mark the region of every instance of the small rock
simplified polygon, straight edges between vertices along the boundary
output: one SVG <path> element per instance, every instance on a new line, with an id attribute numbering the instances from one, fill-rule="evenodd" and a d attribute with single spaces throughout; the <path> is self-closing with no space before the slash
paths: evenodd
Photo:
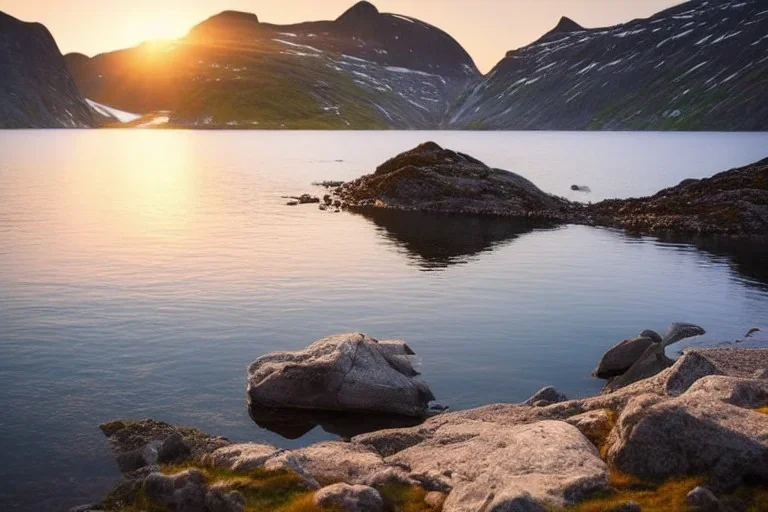
<path id="1" fill-rule="evenodd" d="M 326 211 L 328 208 L 328 206 L 324 204 L 320 204 L 322 205 L 319 205 L 319 210 L 324 211 Z"/>
<path id="2" fill-rule="evenodd" d="M 246 500 L 239 492 L 235 491 L 228 492 L 224 489 L 213 488 L 209 490 L 205 497 L 206 512 L 244 512 L 246 505 Z"/>
<path id="3" fill-rule="evenodd" d="M 753 335 L 761 331 L 760 330 L 759 328 L 752 328 L 745 334 L 745 338 L 749 338 Z"/>
<path id="4" fill-rule="evenodd" d="M 327 194 L 325 196 L 324 194 L 323 200 L 325 205 L 329 206 L 332 204 L 333 200 L 331 195 Z"/>
<path id="5" fill-rule="evenodd" d="M 317 492 L 314 499 L 315 504 L 320 507 L 336 509 L 342 512 L 378 512 L 383 511 L 384 504 L 379 492 L 371 487 L 360 485 L 351 485 L 343 483 L 338 483 L 324 488 Z"/>
<path id="6" fill-rule="evenodd" d="M 159 463 L 166 463 L 179 460 L 182 460 L 190 455 L 190 449 L 186 444 L 183 437 L 180 432 L 175 432 L 166 438 L 163 442 L 158 451 L 158 455 L 157 459 Z"/>
<path id="7" fill-rule="evenodd" d="M 722 504 L 711 491 L 703 487 L 699 486 L 694 489 L 688 494 L 686 499 L 687 503 L 692 510 L 696 512 L 718 512 L 722 510 Z"/>
<path id="8" fill-rule="evenodd" d="M 657 343 L 661 343 L 663 339 L 662 336 L 655 331 L 650 329 L 646 329 L 641 332 L 639 336 L 641 337 L 645 337 L 650 339 L 654 342 Z"/>
<path id="9" fill-rule="evenodd" d="M 534 395 L 524 402 L 525 405 L 530 405 L 539 407 L 561 402 L 567 401 L 567 397 L 563 394 L 559 393 L 553 386 L 547 386 L 538 391 Z"/>
<path id="10" fill-rule="evenodd" d="M 299 205 L 299 202 L 297 201 L 290 201 L 285 204 L 288 206 L 295 206 Z"/>
<path id="11" fill-rule="evenodd" d="M 427 493 L 424 499 L 425 504 L 432 509 L 437 510 L 441 510 L 445 501 L 448 496 L 444 493 L 439 492 L 435 491 Z"/>

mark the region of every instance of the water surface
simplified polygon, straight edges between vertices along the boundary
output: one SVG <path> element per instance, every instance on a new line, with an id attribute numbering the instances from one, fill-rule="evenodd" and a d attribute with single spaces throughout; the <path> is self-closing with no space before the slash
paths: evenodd
<path id="1" fill-rule="evenodd" d="M 498 220 L 426 215 L 322 213 L 315 206 L 287 207 L 282 195 L 314 191 L 311 181 L 356 178 L 398 152 L 429 139 L 527 177 L 546 191 L 585 201 L 650 194 L 689 177 L 702 177 L 766 157 L 768 134 L 645 134 L 354 132 L 29 131 L 0 133 L 0 390 L 0 444 L 6 460 L 0 469 L 0 510 L 60 510 L 98 498 L 119 476 L 97 424 L 116 417 L 155 418 L 193 426 L 237 440 L 265 441 L 288 447 L 332 437 L 319 426 L 291 440 L 256 426 L 245 407 L 245 368 L 256 356 L 278 349 L 298 349 L 332 332 L 363 331 L 379 338 L 405 338 L 421 357 L 423 373 L 441 403 L 457 408 L 522 400 L 541 387 L 552 383 L 573 398 L 596 392 L 602 384 L 589 375 L 605 348 L 646 328 L 662 330 L 672 321 L 695 321 L 709 330 L 700 344 L 736 339 L 752 326 L 768 326 L 768 253 L 765 248 L 719 240 L 634 237 L 613 230 L 571 226 L 543 230 Z M 572 184 L 589 185 L 590 195 L 569 191 Z"/>

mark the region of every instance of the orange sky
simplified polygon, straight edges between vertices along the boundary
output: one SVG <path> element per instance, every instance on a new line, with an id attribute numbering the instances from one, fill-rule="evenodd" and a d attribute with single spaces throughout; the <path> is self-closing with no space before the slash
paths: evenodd
<path id="1" fill-rule="evenodd" d="M 78 51 L 89 55 L 135 45 L 147 39 L 180 37 L 192 26 L 219 11 L 230 9 L 254 12 L 264 21 L 282 23 L 335 18 L 353 4 L 354 0 L 8 0 L 0 0 L 0 10 L 26 21 L 41 21 L 51 30 L 63 53 Z M 587 27 L 606 26 L 650 15 L 681 0 L 373 0 L 380 11 L 404 14 L 424 20 L 445 30 L 457 39 L 473 57 L 482 71 L 486 72 L 501 59 L 508 50 L 520 47 L 536 39 L 556 24 L 561 15 L 566 15 Z"/>

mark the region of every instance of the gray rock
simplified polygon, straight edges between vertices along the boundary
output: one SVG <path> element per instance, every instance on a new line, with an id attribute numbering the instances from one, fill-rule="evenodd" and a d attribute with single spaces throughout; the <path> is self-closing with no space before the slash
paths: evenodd
<path id="1" fill-rule="evenodd" d="M 244 512 L 246 505 L 246 500 L 239 492 L 221 488 L 212 488 L 206 493 L 205 502 L 206 512 Z"/>
<path id="2" fill-rule="evenodd" d="M 674 364 L 666 379 L 664 386 L 665 393 L 672 396 L 677 396 L 683 393 L 698 380 L 706 376 L 718 374 L 719 371 L 711 361 L 694 350 L 683 354 Z"/>
<path id="3" fill-rule="evenodd" d="M 352 485 L 340 483 L 323 488 L 316 493 L 314 500 L 316 505 L 325 508 L 330 508 L 344 512 L 378 512 L 383 511 L 384 506 L 383 501 L 378 491 L 370 487 L 361 485 Z"/>
<path id="4" fill-rule="evenodd" d="M 203 461 L 207 464 L 217 467 L 221 467 L 237 471 L 248 471 L 262 467 L 268 460 L 277 454 L 280 450 L 270 445 L 253 443 L 245 443 L 226 446 L 204 456 Z"/>
<path id="5" fill-rule="evenodd" d="M 668 329 L 662 340 L 662 345 L 666 347 L 672 344 L 687 338 L 698 336 L 707 333 L 704 329 L 696 325 L 688 323 L 673 323 Z"/>
<path id="6" fill-rule="evenodd" d="M 512 425 L 499 422 L 491 415 L 484 416 L 487 421 L 477 421 L 456 413 L 437 417 L 426 440 L 386 458 L 385 462 L 410 468 L 412 477 L 420 481 L 426 477 L 432 481 L 431 490 L 451 490 L 445 504 L 445 512 L 466 512 L 480 510 L 523 510 L 521 496 L 528 492 L 533 500 L 554 506 L 562 506 L 607 486 L 606 474 L 607 468 L 594 447 L 575 427 L 559 421 L 545 421 L 521 425 Z"/>
<path id="7" fill-rule="evenodd" d="M 695 488 L 687 495 L 686 500 L 689 507 L 695 512 L 722 512 L 724 509 L 723 505 L 711 491 L 703 487 L 700 486 Z"/>
<path id="8" fill-rule="evenodd" d="M 708 397 L 703 393 L 687 393 L 678 398 L 666 399 L 658 395 L 641 395 L 630 401 L 622 412 L 608 440 L 608 461 L 621 471 L 649 480 L 659 481 L 674 476 L 711 473 L 720 486 L 732 488 L 741 483 L 744 477 L 768 478 L 768 423 L 763 414 L 731 405 Z"/>
<path id="9" fill-rule="evenodd" d="M 174 432 L 164 440 L 158 451 L 157 461 L 161 463 L 166 463 L 185 459 L 190 456 L 191 451 L 189 447 L 187 446 L 181 433 L 179 432 Z"/>
<path id="10" fill-rule="evenodd" d="M 263 407 L 393 413 L 408 416 L 422 416 L 426 414 L 428 403 L 435 399 L 427 384 L 413 378 L 414 371 L 406 357 L 392 356 L 392 345 L 385 343 L 383 347 L 374 339 L 364 334 L 355 333 L 328 337 L 313 344 L 303 351 L 295 352 L 276 352 L 259 358 L 248 368 L 248 397 L 251 404 Z"/>
<path id="11" fill-rule="evenodd" d="M 662 336 L 655 331 L 650 329 L 646 329 L 641 332 L 639 336 L 641 337 L 645 337 L 650 339 L 655 343 L 662 343 L 663 339 Z"/>
<path id="12" fill-rule="evenodd" d="M 701 393 L 710 398 L 743 408 L 759 408 L 768 404 L 768 381 L 757 379 L 750 379 L 735 377 L 714 375 L 700 378 L 687 390 L 685 394 Z"/>
<path id="13" fill-rule="evenodd" d="M 759 328 L 752 328 L 745 334 L 745 338 L 749 338 L 758 333 L 761 331 Z"/>
<path id="14" fill-rule="evenodd" d="M 371 476 L 388 467 L 384 462 L 381 456 L 370 448 L 361 444 L 336 441 L 329 441 L 315 444 L 287 452 L 270 459 L 264 467 L 270 469 L 281 467 L 292 470 L 311 479 L 328 482 L 328 481 L 345 482 L 353 484 L 362 484 Z"/>
<path id="15" fill-rule="evenodd" d="M 151 442 L 143 447 L 130 451 L 117 454 L 116 459 L 120 471 L 124 473 L 130 473 L 138 470 L 144 467 L 153 465 L 158 462 L 158 454 L 157 447 L 161 444 L 158 442 Z"/>
<path id="16" fill-rule="evenodd" d="M 547 386 L 538 391 L 534 395 L 524 402 L 525 405 L 541 406 L 539 404 L 543 402 L 547 405 L 550 405 L 554 403 L 563 402 L 568 399 L 565 395 L 558 392 L 554 386 Z"/>
<path id="17" fill-rule="evenodd" d="M 651 377 L 672 366 L 674 362 L 666 356 L 663 344 L 651 343 L 646 350 L 634 364 L 624 373 L 608 382 L 604 388 L 603 392 L 608 393 L 613 392 L 628 385 Z"/>
<path id="18" fill-rule="evenodd" d="M 175 433 L 179 433 L 182 437 L 184 443 L 190 450 L 190 457 L 198 457 L 211 452 L 223 446 L 230 444 L 227 438 L 211 436 L 195 428 L 174 426 L 165 422 L 151 419 L 141 421 L 125 420 L 115 420 L 100 425 L 100 429 L 109 439 L 112 450 L 119 454 L 142 449 L 151 444 L 157 451 L 162 445 L 161 440 L 166 439 Z"/>
<path id="19" fill-rule="evenodd" d="M 388 485 L 393 485 L 416 486 L 420 483 L 410 476 L 407 471 L 400 467 L 386 467 L 386 468 L 378 471 L 364 478 L 363 484 L 376 488 Z"/>
<path id="20" fill-rule="evenodd" d="M 533 498 L 530 494 L 524 492 L 517 495 L 504 495 L 499 497 L 494 501 L 494 505 L 488 510 L 491 512 L 547 512 L 547 508 Z"/>
<path id="21" fill-rule="evenodd" d="M 593 371 L 593 375 L 599 378 L 611 378 L 625 373 L 638 361 L 649 348 L 654 345 L 654 341 L 649 337 L 638 337 L 622 341 L 610 349 L 605 353 L 598 364 L 597 368 Z"/>

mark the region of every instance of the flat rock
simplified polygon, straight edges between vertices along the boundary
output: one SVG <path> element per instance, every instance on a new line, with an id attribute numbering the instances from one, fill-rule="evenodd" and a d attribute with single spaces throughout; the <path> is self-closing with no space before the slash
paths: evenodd
<path id="1" fill-rule="evenodd" d="M 329 441 L 315 444 L 280 454 L 271 459 L 265 466 L 267 470 L 281 467 L 295 471 L 301 475 L 319 481 L 341 481 L 353 484 L 362 484 L 370 477 L 388 467 L 380 455 L 371 448 L 361 444 L 336 441 Z"/>
<path id="2" fill-rule="evenodd" d="M 379 345 L 379 341 L 360 332 L 329 337 L 316 342 L 304 350 L 296 352 L 277 352 L 260 357 L 248 368 L 248 397 L 250 405 L 271 408 L 294 408 L 298 409 L 388 413 L 409 416 L 425 416 L 429 404 L 434 398 L 430 389 L 425 383 L 414 378 L 415 372 L 405 356 L 393 355 L 392 344 Z"/>
<path id="3" fill-rule="evenodd" d="M 443 423 L 425 441 L 385 458 L 387 463 L 409 467 L 412 475 L 439 474 L 452 489 L 445 503 L 445 512 L 487 510 L 527 510 L 523 508 L 506 508 L 530 502 L 541 510 L 545 504 L 561 506 L 606 486 L 606 465 L 600 458 L 595 448 L 575 427 L 559 421 L 542 421 L 530 424 L 510 426 L 491 422 L 462 419 Z"/>
<path id="4" fill-rule="evenodd" d="M 225 468 L 235 471 L 248 471 L 262 467 L 267 461 L 281 451 L 273 446 L 267 444 L 249 443 L 235 444 L 223 447 L 203 457 L 204 462 L 213 466 Z"/>
<path id="5" fill-rule="evenodd" d="M 768 381 L 760 379 L 752 379 L 715 375 L 700 378 L 691 385 L 685 394 L 701 393 L 711 399 L 719 400 L 725 403 L 745 408 L 759 408 L 768 404 Z"/>

